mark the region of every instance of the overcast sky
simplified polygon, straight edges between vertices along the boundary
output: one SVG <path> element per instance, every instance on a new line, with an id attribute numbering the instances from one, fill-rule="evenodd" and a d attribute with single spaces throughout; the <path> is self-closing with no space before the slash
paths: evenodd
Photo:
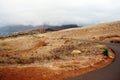
<path id="1" fill-rule="evenodd" d="M 104 22 L 120 20 L 120 0 L 0 0 L 0 25 L 22 24 L 27 25 L 32 25 L 49 24 L 53 25 L 64 24 L 74 23 L 77 24 L 92 24 Z"/>

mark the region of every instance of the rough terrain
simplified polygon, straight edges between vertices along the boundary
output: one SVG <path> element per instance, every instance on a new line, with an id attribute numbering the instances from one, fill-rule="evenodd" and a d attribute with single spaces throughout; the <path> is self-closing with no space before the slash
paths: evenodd
<path id="1" fill-rule="evenodd" d="M 104 67 L 109 66 L 112 62 L 114 60 L 115 56 L 112 50 L 106 46 L 100 43 L 103 42 L 111 43 L 115 43 L 119 44 L 120 42 L 120 23 L 118 20 L 118 22 L 99 24 L 94 26 L 90 26 L 81 28 L 68 29 L 54 32 L 50 32 L 42 34 L 38 34 L 28 35 L 18 37 L 2 39 L 0 41 L 0 80 L 14 80 L 18 79 L 23 80 L 40 80 L 38 79 L 45 80 L 49 80 L 53 79 L 54 80 L 61 80 L 66 79 L 69 77 L 71 77 L 84 74 L 89 72 L 92 71 L 100 69 Z"/>

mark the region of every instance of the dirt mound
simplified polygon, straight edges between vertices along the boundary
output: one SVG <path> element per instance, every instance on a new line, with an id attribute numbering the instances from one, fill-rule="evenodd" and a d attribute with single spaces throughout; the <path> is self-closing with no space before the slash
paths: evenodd
<path id="1" fill-rule="evenodd" d="M 105 42 L 116 43 L 120 43 L 120 35 L 114 35 L 116 34 L 112 35 L 106 35 L 97 37 L 93 37 L 94 40 L 99 41 Z"/>

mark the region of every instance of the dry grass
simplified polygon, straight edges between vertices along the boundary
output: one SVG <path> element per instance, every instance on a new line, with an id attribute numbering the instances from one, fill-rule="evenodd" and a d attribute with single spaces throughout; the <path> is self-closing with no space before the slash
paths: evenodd
<path id="1" fill-rule="evenodd" d="M 101 24 L 90 26 L 79 28 L 74 28 L 58 31 L 49 33 L 45 33 L 45 36 L 51 38 L 72 38 L 86 40 L 87 39 L 88 40 L 92 40 L 93 37 L 97 37 L 107 35 L 112 35 L 116 34 L 119 35 L 120 33 L 120 21 L 116 22 L 110 23 L 108 23 Z"/>
<path id="2" fill-rule="evenodd" d="M 9 79 L 10 80 L 15 80 L 19 78 L 19 79 L 24 80 L 36 80 L 43 79 L 41 80 L 62 79 L 73 76 L 82 74 L 101 68 L 106 66 L 112 62 L 115 56 L 111 50 L 105 46 L 100 44 L 100 43 L 91 42 L 76 40 L 78 39 L 82 39 L 93 40 L 93 37 L 97 37 L 99 38 L 100 36 L 109 35 L 101 38 L 106 38 L 102 40 L 119 37 L 118 34 L 120 34 L 120 22 L 114 22 L 116 23 L 111 23 L 96 25 L 92 27 L 79 28 L 63 30 L 61 31 L 53 32 L 31 36 L 24 36 L 12 38 L 7 38 L 3 40 L 0 40 L 0 65 L 4 67 L 0 67 L 0 79 L 5 80 Z M 74 50 L 78 50 L 82 53 L 74 55 L 70 53 Z M 28 64 L 34 67 L 28 69 L 28 66 L 22 67 L 22 66 L 26 64 Z M 112 57 L 106 56 L 106 51 L 103 50 L 105 50 L 109 52 Z M 17 66 L 16 65 L 20 67 L 21 68 L 14 68 Z M 15 67 L 13 68 L 10 67 L 11 65 Z M 35 67 L 39 65 L 39 68 Z M 116 41 L 111 41 L 114 42 L 118 42 Z M 6 66 L 7 65 L 9 65 L 9 67 Z M 44 37 L 40 37 L 43 36 L 44 34 Z M 103 51 L 105 54 L 104 56 Z M 21 66 L 19 65 L 18 64 L 21 64 Z M 115 35 L 112 34 L 117 34 Z M 70 38 L 68 39 L 65 38 Z M 37 65 L 34 64 L 36 63 Z"/>
<path id="3" fill-rule="evenodd" d="M 76 42 L 78 41 L 72 41 L 72 38 L 85 39 L 91 39 L 103 41 L 108 41 L 114 43 L 120 43 L 120 40 L 118 39 L 112 39 L 115 38 L 119 38 L 120 36 L 120 35 L 117 34 L 120 33 L 120 28 L 119 26 L 120 22 L 116 22 L 112 23 L 109 23 L 96 25 L 91 27 L 92 26 L 88 27 L 78 28 L 62 30 L 60 31 L 48 33 L 42 34 L 39 35 L 44 35 L 44 37 L 40 38 L 42 37 L 38 35 L 32 36 L 28 36 L 16 37 L 19 35 L 15 35 L 13 36 L 17 38 L 7 38 L 4 40 L 0 40 L 0 63 L 13 64 L 17 64 L 15 63 L 22 64 L 33 63 L 37 61 L 37 62 L 41 62 L 45 60 L 49 60 L 64 59 L 68 56 L 70 57 L 71 56 L 72 58 L 71 52 L 74 50 L 79 50 L 83 53 L 86 53 L 87 55 L 92 52 L 93 54 L 99 52 L 101 52 L 101 50 L 97 48 L 89 47 L 87 46 L 93 46 L 97 44 L 93 43 L 91 44 L 83 42 L 81 43 L 83 44 Z M 46 38 L 51 38 L 47 40 L 49 43 L 48 45 L 47 42 L 40 39 L 45 39 Z M 71 37 L 67 40 L 64 38 L 69 38 L 67 37 Z M 57 39 L 55 38 L 58 37 Z M 59 41 L 62 40 L 64 41 Z M 10 35 L 9 37 L 11 37 Z M 116 34 L 113 34 L 114 33 Z M 60 45 L 62 46 L 59 46 Z"/>
<path id="4" fill-rule="evenodd" d="M 39 57 L 36 57 L 32 55 L 37 53 L 33 52 L 35 51 L 41 47 L 44 46 L 48 45 L 47 44 L 44 40 L 37 39 L 33 37 L 30 37 L 26 36 L 28 37 L 23 36 L 25 37 L 20 37 L 12 39 L 1 40 L 0 43 L 0 63 L 3 64 L 3 63 L 6 64 L 29 64 L 34 62 L 34 61 L 39 59 Z"/>
<path id="5" fill-rule="evenodd" d="M 23 38 L 19 38 L 8 40 L 6 40 L 2 42 L 2 40 L 0 44 L 2 44 L 0 50 L 0 59 L 1 57 L 0 62 L 2 64 L 28 64 L 37 62 L 42 63 L 40 62 L 44 63 L 46 61 L 58 60 L 62 59 L 60 60 L 71 59 L 68 57 L 75 57 L 70 53 L 74 50 L 80 50 L 82 53 L 83 54 L 87 56 L 92 55 L 89 53 L 96 54 L 97 52 L 101 52 L 101 49 L 100 49 L 96 47 L 91 47 L 97 45 L 97 43 L 93 43 L 83 42 L 75 40 L 69 39 L 62 39 L 62 43 L 64 44 L 59 44 L 61 39 L 51 40 L 50 38 L 49 43 L 49 44 L 43 40 L 26 37 L 21 37 Z M 16 44 L 19 45 L 18 49 L 15 49 L 14 47 Z M 24 49 L 26 48 L 23 48 L 23 46 L 28 48 Z M 27 41 L 28 38 L 30 43 L 28 43 L 28 39 Z M 22 39 L 22 41 L 18 41 L 21 39 Z M 11 41 L 15 41 L 11 43 L 10 43 Z M 35 41 L 37 42 L 34 42 Z M 54 43 L 55 42 L 57 43 Z M 6 43 L 8 44 L 5 44 Z"/>

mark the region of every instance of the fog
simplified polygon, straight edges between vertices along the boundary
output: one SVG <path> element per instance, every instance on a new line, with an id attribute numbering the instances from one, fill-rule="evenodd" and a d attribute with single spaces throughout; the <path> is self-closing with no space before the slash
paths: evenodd
<path id="1" fill-rule="evenodd" d="M 0 26 L 7 25 L 16 25 L 20 24 L 27 25 L 37 25 L 46 24 L 53 25 L 70 24 L 76 24 L 80 25 L 84 24 L 95 24 L 104 22 L 115 21 L 120 20 L 120 0 L 0 0 Z"/>

